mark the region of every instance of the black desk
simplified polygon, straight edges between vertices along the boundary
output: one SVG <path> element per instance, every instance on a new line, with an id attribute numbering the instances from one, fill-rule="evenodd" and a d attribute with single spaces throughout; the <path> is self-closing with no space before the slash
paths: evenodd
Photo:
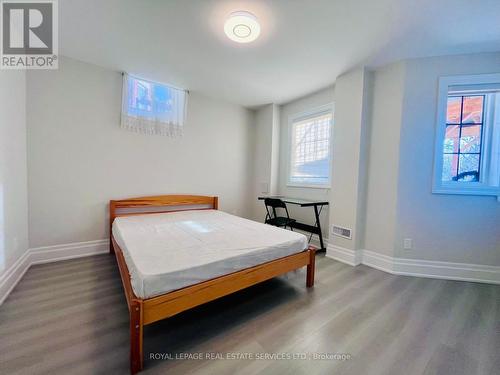
<path id="1" fill-rule="evenodd" d="M 258 199 L 263 200 L 266 198 L 272 198 L 281 199 L 284 203 L 290 204 L 297 205 L 301 207 L 313 207 L 315 216 L 315 225 L 311 225 L 303 223 L 297 222 L 292 223 L 291 226 L 294 228 L 318 235 L 320 242 L 321 247 L 318 251 L 326 251 L 324 244 L 323 239 L 319 216 L 323 207 L 329 205 L 329 201 L 316 201 L 297 198 L 293 198 L 282 196 L 276 195 L 278 196 L 259 196 Z"/>

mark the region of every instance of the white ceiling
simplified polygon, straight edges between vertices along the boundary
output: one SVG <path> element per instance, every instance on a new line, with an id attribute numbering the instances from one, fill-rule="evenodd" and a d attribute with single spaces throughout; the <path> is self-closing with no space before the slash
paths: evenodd
<path id="1" fill-rule="evenodd" d="M 233 0 L 59 0 L 59 22 L 60 53 L 73 58 L 183 87 L 251 107 L 273 102 L 283 103 L 332 84 L 338 75 L 359 64 L 365 64 L 372 67 L 405 58 L 464 53 L 500 51 L 500 0 Z M 261 37 L 254 43 L 242 45 L 230 41 L 223 32 L 223 24 L 228 14 L 238 10 L 248 10 L 259 18 L 262 28 Z"/>

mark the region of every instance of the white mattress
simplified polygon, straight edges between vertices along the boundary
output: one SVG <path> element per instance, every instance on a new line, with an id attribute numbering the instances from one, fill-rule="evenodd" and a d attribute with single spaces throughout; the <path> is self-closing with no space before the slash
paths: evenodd
<path id="1" fill-rule="evenodd" d="M 120 217 L 114 220 L 112 230 L 115 240 L 122 250 L 131 276 L 131 284 L 136 295 L 141 298 L 148 298 L 273 260 L 300 252 L 307 248 L 307 239 L 304 235 L 245 219 L 215 210 L 195 210 L 188 211 Z"/>

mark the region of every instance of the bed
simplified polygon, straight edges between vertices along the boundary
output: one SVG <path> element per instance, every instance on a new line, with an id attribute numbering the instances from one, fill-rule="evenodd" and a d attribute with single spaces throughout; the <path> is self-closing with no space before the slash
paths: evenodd
<path id="1" fill-rule="evenodd" d="M 183 195 L 165 195 L 110 201 L 110 250 L 116 257 L 130 314 L 130 370 L 133 375 L 143 368 L 143 327 L 181 312 L 299 268 L 307 266 L 306 282 L 307 288 L 314 285 L 315 248 L 307 246 L 307 238 L 301 234 L 258 223 L 218 211 L 218 197 Z"/>

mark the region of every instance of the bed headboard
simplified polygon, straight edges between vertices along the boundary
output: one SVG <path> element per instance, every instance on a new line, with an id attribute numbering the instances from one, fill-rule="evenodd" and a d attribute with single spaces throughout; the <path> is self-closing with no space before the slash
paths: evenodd
<path id="1" fill-rule="evenodd" d="M 162 195 L 158 196 L 152 196 L 132 198 L 120 200 L 110 200 L 109 211 L 110 209 L 110 228 L 115 218 L 121 216 L 126 216 L 142 214 L 160 213 L 200 209 L 218 209 L 218 197 L 214 196 L 180 195 Z"/>

